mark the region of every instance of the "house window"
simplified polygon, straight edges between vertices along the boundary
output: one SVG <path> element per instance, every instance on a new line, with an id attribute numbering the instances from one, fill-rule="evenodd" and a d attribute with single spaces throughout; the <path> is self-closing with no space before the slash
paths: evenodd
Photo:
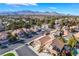
<path id="1" fill-rule="evenodd" d="M 55 46 L 53 46 L 53 49 L 59 52 L 60 52 L 60 49 Z"/>

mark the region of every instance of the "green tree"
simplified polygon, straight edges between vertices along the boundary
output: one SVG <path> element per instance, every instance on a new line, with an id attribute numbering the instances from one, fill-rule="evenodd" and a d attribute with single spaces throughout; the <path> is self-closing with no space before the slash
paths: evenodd
<path id="1" fill-rule="evenodd" d="M 77 42 L 76 38 L 75 38 L 73 34 L 71 38 L 69 38 L 69 39 L 67 43 L 67 44 L 73 48 L 76 44 Z"/>
<path id="2" fill-rule="evenodd" d="M 41 20 L 37 20 L 36 25 L 38 26 L 42 26 L 42 21 Z"/>
<path id="3" fill-rule="evenodd" d="M 55 22 L 55 20 L 51 20 L 49 24 L 50 29 L 51 28 L 54 28 Z"/>
<path id="4" fill-rule="evenodd" d="M 9 42 L 13 42 L 18 40 L 16 33 L 14 36 L 10 33 L 8 33 L 8 36 Z"/>
<path id="5" fill-rule="evenodd" d="M 24 27 L 26 26 L 26 23 L 24 21 L 20 20 L 18 21 L 11 21 L 9 25 L 7 27 L 8 30 L 12 30 Z"/>

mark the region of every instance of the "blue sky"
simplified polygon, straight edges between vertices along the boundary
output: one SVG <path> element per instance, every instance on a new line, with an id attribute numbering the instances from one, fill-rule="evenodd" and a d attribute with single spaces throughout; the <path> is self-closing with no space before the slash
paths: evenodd
<path id="1" fill-rule="evenodd" d="M 79 15 L 79 3 L 41 3 L 29 4 L 25 3 L 27 4 L 10 4 L 4 3 L 0 3 L 0 12 L 9 11 L 16 11 L 29 10 L 35 11 L 48 12 L 46 11 L 53 12 L 57 12 L 67 14 Z"/>

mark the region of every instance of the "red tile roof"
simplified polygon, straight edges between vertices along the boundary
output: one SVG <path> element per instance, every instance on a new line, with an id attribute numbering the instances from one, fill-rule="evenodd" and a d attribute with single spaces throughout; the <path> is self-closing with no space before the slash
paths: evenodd
<path id="1" fill-rule="evenodd" d="M 42 45 L 48 42 L 49 41 L 52 41 L 52 39 L 47 35 L 43 37 L 38 40 L 40 41 Z M 49 43 L 50 43 L 51 42 L 49 42 Z"/>

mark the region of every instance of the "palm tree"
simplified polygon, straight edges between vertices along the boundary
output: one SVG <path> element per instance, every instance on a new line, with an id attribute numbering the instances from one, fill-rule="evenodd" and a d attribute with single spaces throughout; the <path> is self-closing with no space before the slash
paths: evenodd
<path id="1" fill-rule="evenodd" d="M 76 38 L 75 38 L 73 34 L 71 38 L 69 38 L 69 39 L 67 43 L 67 44 L 73 48 L 73 46 L 74 48 L 77 42 Z"/>

